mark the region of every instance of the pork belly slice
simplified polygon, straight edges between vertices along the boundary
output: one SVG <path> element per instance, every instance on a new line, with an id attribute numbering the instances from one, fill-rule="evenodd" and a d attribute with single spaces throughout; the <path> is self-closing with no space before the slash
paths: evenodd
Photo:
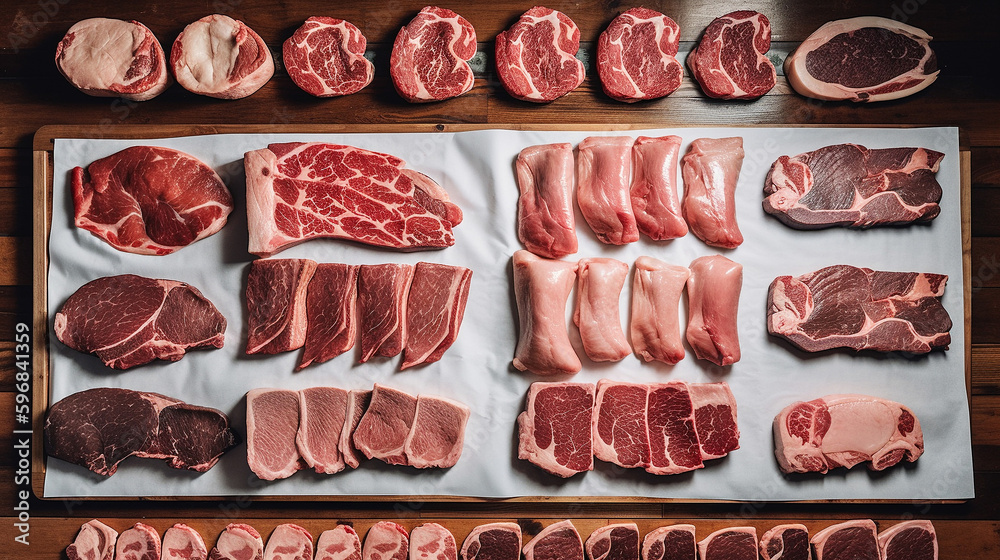
<path id="1" fill-rule="evenodd" d="M 316 547 L 316 553 L 315 560 L 362 560 L 361 542 L 357 533 L 353 527 L 347 525 L 339 524 L 332 529 L 327 530 L 320 534 Z"/>
<path id="2" fill-rule="evenodd" d="M 577 166 L 578 179 L 577 198 L 581 213 L 599 240 L 605 244 L 621 245 L 638 241 L 639 234 L 630 196 L 629 182 L 631 173 L 631 157 L 633 141 L 630 136 L 615 137 L 588 137 L 579 144 Z"/>
<path id="3" fill-rule="evenodd" d="M 578 243 L 575 230 L 575 216 L 573 190 L 575 181 L 575 165 L 572 145 L 568 143 L 543 144 L 522 149 L 515 162 L 516 175 L 520 194 L 518 201 L 518 238 L 526 249 L 539 256 L 556 259 L 578 252 Z"/>
<path id="4" fill-rule="evenodd" d="M 518 417 L 519 442 L 518 457 L 527 460 L 551 474 L 565 478 L 593 469 L 593 447 L 592 420 L 596 387 L 592 384 L 561 382 L 534 382 L 528 390 L 526 409 Z"/>
<path id="5" fill-rule="evenodd" d="M 263 560 L 264 544 L 260 534 L 250 525 L 238 523 L 230 523 L 222 532 L 217 539 L 216 546 L 210 551 L 209 560 Z"/>
<path id="6" fill-rule="evenodd" d="M 565 317 L 567 301 L 576 279 L 577 263 L 543 259 L 525 250 L 519 250 L 513 255 L 514 287 L 518 310 L 519 334 L 513 364 L 516 369 L 541 375 L 572 374 L 579 372 L 582 365 L 569 339 Z"/>
<path id="7" fill-rule="evenodd" d="M 376 523 L 369 529 L 364 541 L 362 560 L 408 560 L 408 550 L 409 536 L 405 528 L 396 523 L 388 521 L 381 521 Z"/>
<path id="8" fill-rule="evenodd" d="M 731 451 L 739 448 L 739 440 L 740 434 L 737 423 L 737 402 L 727 382 L 716 383 L 693 383 L 688 385 L 695 414 L 695 423 L 703 460 L 709 460 L 723 457 Z"/>
<path id="9" fill-rule="evenodd" d="M 631 342 L 636 355 L 647 362 L 655 360 L 674 365 L 685 357 L 685 352 L 680 332 L 679 306 L 681 295 L 691 273 L 686 267 L 672 265 L 648 256 L 641 256 L 635 262 L 635 271 L 633 279 L 631 309 L 630 334 Z"/>
<path id="10" fill-rule="evenodd" d="M 813 560 L 878 560 L 882 558 L 879 550 L 876 533 L 876 525 L 871 519 L 859 519 L 836 524 L 826 528 L 814 535 L 810 541 L 813 549 Z M 908 556 L 909 560 L 915 560 Z"/>
<path id="11" fill-rule="evenodd" d="M 325 362 L 353 348 L 357 332 L 356 310 L 357 306 L 357 283 L 359 266 L 339 263 L 319 263 L 308 285 L 306 300 L 306 311 L 307 323 L 302 355 L 296 368 L 298 371 L 312 364 Z"/>
<path id="12" fill-rule="evenodd" d="M 251 263 L 247 281 L 246 297 L 247 305 L 248 336 L 246 354 L 274 354 L 296 349 L 302 347 L 305 341 L 307 328 L 306 302 L 308 285 L 317 267 L 317 262 L 307 259 L 258 259 Z"/>
<path id="13" fill-rule="evenodd" d="M 695 422 L 695 413 L 688 385 L 684 382 L 675 380 L 662 383 L 650 384 L 647 400 L 647 419 L 650 447 L 650 463 L 646 470 L 651 473 L 661 475 L 682 473 L 704 467 Z"/>
<path id="14" fill-rule="evenodd" d="M 345 424 L 348 401 L 348 392 L 342 389 L 333 387 L 313 387 L 298 391 L 300 416 L 298 430 L 295 437 L 296 448 L 306 464 L 317 472 L 330 474 L 339 472 L 345 468 L 344 458 L 339 448 L 339 440 Z"/>
<path id="15" fill-rule="evenodd" d="M 402 352 L 407 339 L 406 302 L 414 270 L 413 265 L 388 263 L 377 265 L 361 265 L 359 276 L 358 298 L 361 338 L 361 353 L 360 362 L 367 362 L 372 356 L 393 357 Z"/>
<path id="16" fill-rule="evenodd" d="M 738 362 L 741 357 L 737 324 L 737 318 L 743 273 L 743 266 L 719 255 L 696 258 L 690 265 L 691 275 L 687 282 L 689 315 L 686 336 L 698 359 L 704 359 L 721 366 L 726 366 Z"/>
<path id="17" fill-rule="evenodd" d="M 418 262 L 415 267 L 406 302 L 406 336 L 404 358 L 400 369 L 438 361 L 456 340 L 464 316 L 473 271 L 464 267 L 424 262 Z"/>
<path id="18" fill-rule="evenodd" d="M 647 423 L 647 401 L 649 390 L 649 385 L 611 381 L 603 378 L 597 383 L 596 402 L 593 415 L 593 447 L 595 457 L 600 460 L 613 463 L 625 468 L 646 467 L 650 466 L 650 454 L 649 431 Z"/>
<path id="19" fill-rule="evenodd" d="M 465 430 L 471 412 L 467 406 L 459 402 L 436 396 L 418 395 L 415 414 L 411 429 L 405 440 L 403 448 L 407 464 L 417 468 L 428 468 L 432 467 L 447 468 L 455 465 L 461 456 L 463 450 Z"/>
<path id="20" fill-rule="evenodd" d="M 460 554 L 461 560 L 478 560 L 482 555 L 482 560 L 520 560 L 520 555 L 522 544 L 522 535 L 520 527 L 517 523 L 505 522 L 498 522 L 480 525 L 474 528 L 465 539 Z"/>
<path id="21" fill-rule="evenodd" d="M 313 560 L 313 537 L 307 530 L 296 524 L 287 523 L 276 526 L 268 539 L 264 555 L 264 560 Z"/>
<path id="22" fill-rule="evenodd" d="M 691 231 L 700 239 L 710 246 L 733 249 L 743 243 L 743 236 L 738 226 L 735 205 L 735 193 L 744 157 L 743 140 L 740 136 L 719 139 L 703 138 L 694 140 L 682 160 L 682 173 L 685 191 L 682 206 L 683 215 Z"/>
<path id="23" fill-rule="evenodd" d="M 161 540 L 158 532 L 155 528 L 137 521 L 131 528 L 122 532 L 118 537 L 115 547 L 115 560 L 161 560 Z"/>
<path id="24" fill-rule="evenodd" d="M 409 560 L 457 560 L 457 546 L 453 534 L 445 527 L 436 523 L 424 523 L 412 529 L 410 535 Z"/>
<path id="25" fill-rule="evenodd" d="M 219 14 L 212 14 L 204 17 L 186 26 L 173 43 L 170 55 L 170 63 L 178 83 L 190 92 L 222 99 L 239 99 L 251 95 L 263 86 L 273 75 L 275 66 L 269 49 L 261 37 L 241 21 Z"/>
<path id="26" fill-rule="evenodd" d="M 697 545 L 695 537 L 695 526 L 688 524 L 678 524 L 669 526 L 661 527 L 655 529 L 646 534 L 642 546 L 642 560 L 697 560 Z"/>
<path id="27" fill-rule="evenodd" d="M 680 136 L 651 137 L 641 136 L 637 138 L 632 148 L 632 180 L 630 188 L 631 203 L 639 232 L 654 240 L 667 240 L 682 237 L 688 233 L 688 226 L 682 216 L 678 193 L 677 175 L 679 152 L 682 141 Z"/>
<path id="28" fill-rule="evenodd" d="M 276 389 L 253 389 L 247 393 L 247 458 L 250 469 L 262 480 L 271 480 L 287 478 L 305 466 L 296 446 L 296 436 L 300 425 L 299 394 L 295 391 Z"/>
<path id="29" fill-rule="evenodd" d="M 359 466 L 361 456 L 353 441 L 353 435 L 371 400 L 372 390 L 353 390 L 348 393 L 347 399 L 345 421 L 339 438 L 338 447 L 347 466 L 355 469 Z"/>
<path id="30" fill-rule="evenodd" d="M 713 532 L 707 537 L 698 543 L 699 556 L 701 560 L 758 560 L 758 543 L 755 527 L 732 527 Z"/>
<path id="31" fill-rule="evenodd" d="M 408 464 L 404 446 L 415 420 L 418 399 L 410 394 L 375 383 L 370 403 L 353 433 L 354 446 L 368 458 L 377 458 L 389 464 L 404 465 Z"/>
<path id="32" fill-rule="evenodd" d="M 565 520 L 551 524 L 540 532 L 523 547 L 522 556 L 524 560 L 544 560 L 548 559 L 569 560 L 584 560 L 584 552 L 583 543 L 580 535 L 571 521 Z"/>
<path id="33" fill-rule="evenodd" d="M 574 322 L 579 328 L 584 350 L 590 359 L 597 362 L 619 361 L 630 354 L 631 350 L 621 326 L 619 303 L 621 292 L 628 274 L 628 265 L 618 260 L 607 258 L 588 258 L 579 261 L 576 305 L 573 317 Z"/>
<path id="34" fill-rule="evenodd" d="M 621 523 L 608 525 L 595 530 L 588 538 L 585 543 L 585 551 L 589 560 L 639 560 L 640 535 L 636 523 Z"/>
<path id="35" fill-rule="evenodd" d="M 73 542 L 66 549 L 66 554 L 69 560 L 114 560 L 115 546 L 118 532 L 100 521 L 95 519 L 83 524 Z"/>
<path id="36" fill-rule="evenodd" d="M 759 545 L 761 558 L 765 560 L 811 560 L 808 530 L 803 524 L 783 524 L 774 527 L 763 534 L 760 539 Z"/>
<path id="37" fill-rule="evenodd" d="M 934 527 L 930 520 L 908 520 L 894 525 L 878 534 L 878 543 L 882 560 L 938 560 L 938 544 Z"/>
<path id="38" fill-rule="evenodd" d="M 182 523 L 178 523 L 167 529 L 163 536 L 162 545 L 161 560 L 206 560 L 208 556 L 208 550 L 200 533 L 188 525 Z"/>

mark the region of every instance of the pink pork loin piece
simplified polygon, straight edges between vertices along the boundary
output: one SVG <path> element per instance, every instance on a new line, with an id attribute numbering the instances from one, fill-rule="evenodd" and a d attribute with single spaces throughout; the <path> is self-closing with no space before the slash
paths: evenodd
<path id="1" fill-rule="evenodd" d="M 327 17 L 310 17 L 284 42 L 282 52 L 285 68 L 294 83 L 309 94 L 319 97 L 329 97 L 353 94 L 370 84 L 374 75 L 374 65 L 364 57 L 367 43 L 366 38 L 358 28 L 348 21 Z"/>
<path id="2" fill-rule="evenodd" d="M 313 387 L 299 391 L 299 426 L 295 437 L 296 447 L 300 455 L 307 465 L 319 473 L 331 474 L 344 470 L 345 466 L 344 458 L 339 448 L 339 440 L 345 424 L 348 400 L 348 391 L 333 387 Z"/>
<path id="3" fill-rule="evenodd" d="M 457 560 L 458 556 L 456 541 L 452 533 L 442 525 L 435 523 L 424 523 L 412 529 L 410 533 L 409 550 L 409 560 Z"/>
<path id="4" fill-rule="evenodd" d="M 813 549 L 813 560 L 881 560 L 882 558 L 878 545 L 876 533 L 876 525 L 871 519 L 861 519 L 848 521 L 830 526 L 815 534 L 810 541 Z"/>
<path id="5" fill-rule="evenodd" d="M 621 523 L 608 525 L 600 528 L 591 533 L 585 543 L 585 551 L 589 560 L 640 560 L 640 535 L 636 523 Z"/>
<path id="6" fill-rule="evenodd" d="M 163 92 L 172 82 L 171 74 L 167 69 L 164 51 L 152 32 L 140 22 L 103 18 L 90 18 L 78 22 L 71 27 L 56 48 L 55 63 L 58 70 L 74 87 L 89 95 L 100 97 L 120 97 L 133 101 L 143 101 L 151 99 Z"/>
<path id="7" fill-rule="evenodd" d="M 796 402 L 783 409 L 775 418 L 773 425 L 775 452 L 781 470 L 786 473 L 801 472 L 816 472 L 825 473 L 830 469 L 843 466 L 849 468 L 863 462 L 871 461 L 870 470 L 881 471 L 904 460 L 915 462 L 923 453 L 923 437 L 919 421 L 910 409 L 898 403 L 877 397 L 853 394 L 827 396 L 807 402 Z"/>
<path id="8" fill-rule="evenodd" d="M 470 22 L 451 10 L 427 5 L 407 25 L 401 28 L 395 39 L 390 57 L 390 74 L 395 89 L 402 98 L 412 103 L 440 101 L 461 95 L 471 90 L 474 84 L 474 75 L 468 61 L 476 55 L 477 43 L 475 30 Z"/>
<path id="9" fill-rule="evenodd" d="M 236 523 L 230 523 L 218 537 L 215 547 L 210 551 L 209 560 L 263 560 L 264 544 L 260 534 L 251 525 Z"/>
<path id="10" fill-rule="evenodd" d="M 655 529 L 646 534 L 642 546 L 642 560 L 697 560 L 697 545 L 695 537 L 695 526 L 688 524 L 678 524 L 669 526 L 661 527 Z"/>
<path id="11" fill-rule="evenodd" d="M 518 457 L 528 461 L 556 476 L 567 478 L 581 472 L 593 470 L 593 416 L 595 389 L 594 384 L 559 382 L 534 382 L 528 390 L 526 409 L 518 417 L 519 446 Z"/>
<path id="12" fill-rule="evenodd" d="M 713 20 L 705 31 L 701 40 L 686 60 L 692 74 L 708 97 L 727 99 L 756 99 L 770 91 L 776 83 L 776 69 L 766 55 L 770 47 L 771 30 L 768 18 L 761 13 L 749 10 L 743 10 L 730 13 Z"/>
<path id="13" fill-rule="evenodd" d="M 161 560 L 161 542 L 159 534 L 155 528 L 140 522 L 119 534 L 115 548 L 115 560 Z"/>
<path id="14" fill-rule="evenodd" d="M 317 262 L 307 259 L 259 259 L 251 262 L 246 289 L 248 336 L 246 354 L 275 354 L 303 347 L 306 338 L 307 328 L 307 315 L 306 306 L 308 285 L 317 267 Z"/>
<path id="15" fill-rule="evenodd" d="M 83 524 L 73 542 L 66 549 L 66 554 L 69 560 L 113 560 L 115 555 L 115 546 L 118 532 L 98 520 L 94 519 Z"/>
<path id="16" fill-rule="evenodd" d="M 372 390 L 353 390 L 348 393 L 345 420 L 338 442 L 338 447 L 347 466 L 357 468 L 360 463 L 361 454 L 354 445 L 353 435 L 371 400 Z"/>
<path id="17" fill-rule="evenodd" d="M 415 267 L 406 302 L 406 335 L 404 358 L 400 369 L 439 361 L 456 339 L 463 320 L 472 277 L 472 270 L 464 267 L 424 262 L 418 262 Z"/>
<path id="18" fill-rule="evenodd" d="M 302 355 L 296 369 L 298 371 L 312 364 L 325 362 L 348 351 L 354 346 L 357 333 L 356 309 L 357 305 L 357 282 L 360 266 L 340 263 L 319 263 L 307 286 L 306 305 L 306 329 Z"/>
<path id="19" fill-rule="evenodd" d="M 613 362 L 620 361 L 632 352 L 622 329 L 619 308 L 621 293 L 630 268 L 623 262 L 608 258 L 588 258 L 579 261 L 578 274 L 577 300 L 573 318 L 574 323 L 579 327 L 584 350 L 589 358 L 596 362 Z"/>
<path id="20" fill-rule="evenodd" d="M 264 560 L 313 560 L 313 537 L 307 530 L 300 526 L 293 524 L 287 523 L 276 526 L 268 539 L 264 555 Z"/>
<path id="21" fill-rule="evenodd" d="M 742 281 L 742 266 L 721 255 L 714 255 L 696 258 L 690 265 L 691 275 L 687 282 L 689 315 L 686 336 L 688 342 L 692 347 L 697 358 L 707 360 L 720 366 L 726 366 L 738 362 L 741 357 L 737 324 L 737 318 Z"/>
<path id="22" fill-rule="evenodd" d="M 682 65 L 675 58 L 679 48 L 680 27 L 672 19 L 659 12 L 645 8 L 638 7 L 629 9 L 616 17 L 600 35 L 597 46 L 597 69 L 605 94 L 619 101 L 630 102 L 663 97 L 672 93 L 680 86 L 683 75 Z"/>
<path id="23" fill-rule="evenodd" d="M 811 560 L 808 529 L 804 525 L 798 524 L 783 524 L 770 529 L 761 536 L 759 544 L 761 559 L 766 560 Z"/>
<path id="24" fill-rule="evenodd" d="M 737 402 L 727 382 L 716 383 L 691 383 L 689 389 L 695 413 L 695 423 L 703 460 L 718 459 L 739 448 L 740 434 L 737 423 Z"/>
<path id="25" fill-rule="evenodd" d="M 647 400 L 647 421 L 650 445 L 650 463 L 645 471 L 659 475 L 676 474 L 702 468 L 704 467 L 695 422 L 695 414 L 689 388 L 686 382 L 674 380 L 662 383 L 650 384 Z"/>
<path id="26" fill-rule="evenodd" d="M 395 522 L 382 521 L 374 524 L 368 531 L 366 535 L 362 554 L 363 560 L 408 560 L 408 552 L 409 536 L 405 528 Z"/>
<path id="27" fill-rule="evenodd" d="M 700 560 L 758 560 L 758 544 L 756 531 L 755 527 L 732 527 L 713 532 L 707 537 L 698 543 L 699 556 Z"/>
<path id="28" fill-rule="evenodd" d="M 461 456 L 463 450 L 465 429 L 471 412 L 467 405 L 442 397 L 419 395 L 417 399 L 416 410 L 412 425 L 404 443 L 403 449 L 407 464 L 416 468 L 448 468 L 454 466 Z"/>
<path id="29" fill-rule="evenodd" d="M 208 550 L 200 533 L 186 524 L 178 523 L 167 529 L 163 536 L 162 545 L 161 560 L 207 560 Z"/>
<path id="30" fill-rule="evenodd" d="M 518 201 L 518 238 L 529 251 L 541 257 L 556 259 L 578 252 L 578 243 L 575 230 L 575 213 L 573 192 L 575 180 L 575 164 L 572 145 L 567 142 L 543 145 L 529 146 L 520 152 L 515 162 L 515 168 L 520 195 Z"/>
<path id="31" fill-rule="evenodd" d="M 578 180 L 577 199 L 581 213 L 599 241 L 606 244 L 619 245 L 631 243 L 639 240 L 639 233 L 633 210 L 630 192 L 631 160 L 633 140 L 627 136 L 613 137 L 587 137 L 578 146 L 577 173 Z"/>
<path id="32" fill-rule="evenodd" d="M 362 551 L 360 539 L 352 526 L 338 524 L 333 529 L 327 530 L 320 534 L 316 548 L 315 560 L 362 560 Z"/>
<path id="33" fill-rule="evenodd" d="M 650 463 L 650 454 L 649 431 L 647 423 L 647 402 L 649 391 L 649 385 L 611 381 L 603 378 L 597 385 L 596 400 L 593 412 L 593 447 L 595 457 L 600 460 L 613 463 L 625 468 L 648 467 Z"/>
<path id="34" fill-rule="evenodd" d="M 371 401 L 353 434 L 353 445 L 368 458 L 375 458 L 394 465 L 408 465 L 404 449 L 406 441 L 414 423 L 418 399 L 410 394 L 375 383 L 372 393 Z"/>
<path id="35" fill-rule="evenodd" d="M 896 524 L 878 534 L 878 543 L 882 560 L 938 560 L 938 544 L 935 528 L 930 520 L 910 520 Z"/>
<path id="36" fill-rule="evenodd" d="M 682 139 L 677 136 L 651 137 L 639 136 L 632 147 L 632 180 L 630 188 L 631 203 L 639 232 L 656 241 L 679 238 L 687 234 L 688 227 L 682 215 L 677 186 L 677 175 L 679 152 Z"/>
<path id="37" fill-rule="evenodd" d="M 220 14 L 213 14 L 187 25 L 174 42 L 170 54 L 170 63 L 178 83 L 190 92 L 222 99 L 239 99 L 251 95 L 263 86 L 274 74 L 274 63 L 269 49 L 260 36 L 242 22 Z"/>
<path id="38" fill-rule="evenodd" d="M 287 478 L 306 465 L 302 460 L 295 443 L 300 423 L 299 396 L 297 391 L 277 389 L 253 389 L 247 393 L 247 458 L 250 469 L 262 480 L 271 480 Z"/>
<path id="39" fill-rule="evenodd" d="M 570 92 L 581 84 L 585 76 L 585 65 L 575 57 L 579 49 L 580 31 L 574 21 L 563 13 L 546 7 L 535 6 L 520 16 L 519 20 L 508 29 L 497 35 L 495 57 L 498 76 L 503 86 L 511 96 L 521 100 L 542 103 L 552 101 Z"/>
<path id="40" fill-rule="evenodd" d="M 397 249 L 413 249 L 452 246 L 455 240 L 451 229 L 462 221 L 462 213 L 439 185 L 425 175 L 405 167 L 406 163 L 397 157 L 350 146 L 315 142 L 309 143 L 294 142 L 269 145 L 266 149 L 247 152 L 244 157 L 247 182 L 247 208 L 249 235 L 249 252 L 266 258 L 285 248 L 310 239 L 324 237 L 350 240 L 366 244 Z"/>
<path id="41" fill-rule="evenodd" d="M 567 300 L 576 280 L 577 263 L 543 259 L 526 250 L 518 250 L 513 256 L 514 290 L 518 309 L 519 333 L 513 364 L 516 369 L 542 375 L 573 374 L 581 371 L 582 365 L 570 341 L 565 320 Z"/>
<path id="42" fill-rule="evenodd" d="M 744 157 L 743 141 L 740 136 L 720 139 L 702 138 L 693 141 L 688 152 L 682 159 L 682 173 L 685 190 L 682 206 L 683 215 L 690 229 L 697 237 L 710 246 L 732 249 L 743 243 L 743 236 L 737 223 L 735 203 L 735 193 Z"/>
<path id="43" fill-rule="evenodd" d="M 388 263 L 377 265 L 361 265 L 359 274 L 358 291 L 359 324 L 361 343 L 361 355 L 358 362 L 366 362 L 374 356 L 394 357 L 403 351 L 407 338 L 407 299 L 414 272 L 413 265 Z"/>
<path id="44" fill-rule="evenodd" d="M 584 560 L 584 551 L 582 538 L 570 520 L 565 520 L 551 524 L 540 532 L 523 547 L 522 554 L 523 560 Z"/>
<path id="45" fill-rule="evenodd" d="M 477 526 L 467 536 L 460 552 L 460 560 L 520 560 L 520 555 L 522 544 L 522 535 L 520 527 L 517 523 L 505 522 L 496 522 Z"/>
<path id="46" fill-rule="evenodd" d="M 691 273 L 686 267 L 672 265 L 648 256 L 636 258 L 632 289 L 630 332 L 631 343 L 636 355 L 647 362 L 655 360 L 674 365 L 684 358 L 685 352 L 680 332 L 679 306 L 682 293 Z"/>

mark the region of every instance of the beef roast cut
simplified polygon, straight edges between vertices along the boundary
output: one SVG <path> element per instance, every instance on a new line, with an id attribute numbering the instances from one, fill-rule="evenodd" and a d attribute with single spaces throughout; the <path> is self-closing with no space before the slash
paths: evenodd
<path id="1" fill-rule="evenodd" d="M 597 70 L 605 93 L 612 98 L 624 102 L 632 102 L 663 97 L 670 94 L 680 86 L 683 75 L 682 65 L 675 58 L 679 48 L 680 29 L 674 20 L 657 11 L 637 6 L 618 15 L 600 35 L 597 45 Z"/>
<path id="2" fill-rule="evenodd" d="M 477 43 L 475 30 L 470 22 L 451 10 L 434 6 L 426 6 L 405 26 L 401 28 L 395 39 L 390 56 L 389 69 L 394 87 L 401 97 L 410 103 L 438 101 L 458 96 L 472 89 L 474 82 L 473 72 L 468 62 L 476 53 Z"/>
<path id="3" fill-rule="evenodd" d="M 241 21 L 219 14 L 212 14 L 187 25 L 174 41 L 170 55 L 170 63 L 178 83 L 190 92 L 222 99 L 239 99 L 251 95 L 263 86 L 273 75 L 275 66 L 269 49 L 260 36 Z"/>
<path id="4" fill-rule="evenodd" d="M 535 6 L 520 16 L 519 20 L 508 29 L 498 34 L 495 41 L 495 63 L 501 83 L 510 95 L 521 100 L 535 102 L 550 102 L 572 91 L 582 83 L 585 75 L 585 65 L 576 58 L 580 42 L 580 31 L 575 22 L 562 12 L 539 6 Z"/>
<path id="5" fill-rule="evenodd" d="M 285 68 L 293 82 L 303 90 L 317 97 L 329 97 L 353 94 L 367 86 L 374 78 L 374 65 L 364 57 L 367 43 L 366 38 L 358 28 L 348 21 L 327 17 L 309 17 L 283 45 L 282 56 Z"/>
<path id="6" fill-rule="evenodd" d="M 710 23 L 696 47 L 687 57 L 687 63 L 694 78 L 708 97 L 727 99 L 756 99 L 767 93 L 776 84 L 776 70 L 766 55 L 770 47 L 771 29 L 769 19 L 759 12 L 742 9 L 717 18 Z"/>

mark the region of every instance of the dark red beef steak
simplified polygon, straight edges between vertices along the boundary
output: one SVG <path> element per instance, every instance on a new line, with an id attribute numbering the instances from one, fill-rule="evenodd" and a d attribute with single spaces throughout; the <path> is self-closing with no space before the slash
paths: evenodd
<path id="1" fill-rule="evenodd" d="M 697 545 L 695 537 L 695 526 L 688 524 L 679 524 L 657 528 L 651 531 L 644 537 L 642 548 L 642 560 L 697 560 Z"/>
<path id="2" fill-rule="evenodd" d="M 803 524 L 784 524 L 776 526 L 764 533 L 759 544 L 761 557 L 765 560 L 811 560 L 808 530 Z"/>
<path id="3" fill-rule="evenodd" d="M 580 535 L 571 521 L 565 520 L 551 524 L 540 532 L 523 547 L 522 556 L 524 560 L 584 560 L 584 552 L 583 543 Z"/>
<path id="4" fill-rule="evenodd" d="M 758 560 L 758 543 L 755 527 L 732 527 L 713 532 L 707 537 L 698 543 L 699 554 L 700 560 Z"/>
<path id="5" fill-rule="evenodd" d="M 882 560 L 938 560 L 938 545 L 935 528 L 930 520 L 909 520 L 897 524 L 879 533 L 878 540 Z"/>
<path id="6" fill-rule="evenodd" d="M 519 560 L 522 543 L 521 530 L 519 524 L 508 522 L 496 522 L 477 526 L 469 533 L 462 547 L 460 556 L 461 560 Z"/>
<path id="7" fill-rule="evenodd" d="M 529 461 L 548 472 L 564 478 L 593 469 L 592 420 L 596 387 L 592 384 L 563 382 L 534 382 L 529 389 L 526 408 L 518 417 L 519 442 L 518 457 Z"/>
<path id="8" fill-rule="evenodd" d="M 659 12 L 646 8 L 638 7 L 627 10 L 615 18 L 599 37 L 597 48 L 597 69 L 605 93 L 616 100 L 627 102 L 659 98 L 670 94 L 680 86 L 683 75 L 682 65 L 675 58 L 679 48 L 680 27 L 672 19 Z"/>
<path id="9" fill-rule="evenodd" d="M 303 352 L 296 370 L 300 370 L 312 364 L 325 362 L 351 349 L 354 345 L 357 332 L 356 310 L 357 306 L 357 282 L 359 266 L 339 263 L 319 263 L 307 286 L 306 305 L 306 328 Z"/>
<path id="10" fill-rule="evenodd" d="M 652 474 L 675 474 L 705 467 L 695 425 L 695 413 L 687 382 L 674 380 L 669 382 L 650 384 L 647 405 L 647 417 L 650 446 L 650 465 L 645 469 Z"/>
<path id="11" fill-rule="evenodd" d="M 541 103 L 552 101 L 572 91 L 582 83 L 585 75 L 585 68 L 582 62 L 574 57 L 579 49 L 580 31 L 575 22 L 564 13 L 543 6 L 535 6 L 520 16 L 519 20 L 496 37 L 496 67 L 501 83 L 510 95 L 521 100 Z"/>
<path id="12" fill-rule="evenodd" d="M 317 262 L 307 259 L 258 259 L 251 263 L 247 279 L 246 295 L 248 336 L 246 354 L 275 354 L 303 347 L 307 332 L 307 315 L 306 306 L 308 285 L 317 268 Z"/>
<path id="13" fill-rule="evenodd" d="M 880 560 L 881 557 L 877 541 L 875 523 L 869 519 L 859 519 L 833 525 L 815 534 L 811 540 L 815 560 Z"/>
<path id="14" fill-rule="evenodd" d="M 636 523 L 621 523 L 608 525 L 595 530 L 585 542 L 585 549 L 589 560 L 639 560 L 640 535 Z"/>
<path id="15" fill-rule="evenodd" d="M 649 392 L 649 385 L 612 381 L 603 379 L 598 382 L 593 420 L 594 444 L 594 453 L 597 459 L 613 463 L 625 468 L 648 467 L 650 463 L 649 431 L 647 424 L 647 399 Z"/>
<path id="16" fill-rule="evenodd" d="M 389 63 L 392 82 L 399 95 L 409 102 L 427 102 L 445 100 L 465 93 L 472 89 L 474 82 L 473 71 L 467 61 L 475 56 L 477 45 L 475 30 L 470 22 L 452 10 L 427 5 L 407 25 L 401 28 L 394 42 Z"/>
<path id="17" fill-rule="evenodd" d="M 295 84 L 305 91 L 317 97 L 328 97 L 352 94 L 364 88 L 372 81 L 374 74 L 374 65 L 364 57 L 367 42 L 365 37 L 359 29 L 348 21 L 327 17 L 310 17 L 284 42 L 282 51 L 285 68 Z"/>
<path id="18" fill-rule="evenodd" d="M 729 13 L 713 20 L 705 31 L 699 43 L 686 59 L 693 76 L 707 95 L 714 98 L 729 99 L 756 99 L 768 92 L 776 84 L 776 70 L 766 54 L 770 47 L 771 31 L 769 20 L 764 14 L 750 10 L 742 10 Z"/>

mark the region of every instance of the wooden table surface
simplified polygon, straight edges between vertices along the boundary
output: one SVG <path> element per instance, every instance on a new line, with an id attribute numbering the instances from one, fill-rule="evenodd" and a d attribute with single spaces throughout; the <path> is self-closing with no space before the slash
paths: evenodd
<path id="1" fill-rule="evenodd" d="M 755 8 L 769 16 L 773 30 L 772 52 L 784 55 L 825 21 L 863 15 L 895 17 L 931 33 L 942 70 L 939 80 L 922 93 L 897 101 L 864 105 L 812 101 L 792 93 L 782 76 L 773 92 L 752 103 L 708 100 L 686 77 L 684 86 L 668 98 L 630 106 L 604 96 L 593 70 L 580 88 L 547 106 L 513 100 L 500 86 L 491 66 L 477 76 L 474 90 L 459 98 L 435 104 L 409 105 L 397 97 L 388 78 L 388 51 L 397 30 L 426 3 L 396 0 L 332 2 L 233 0 L 156 0 L 149 2 L 38 0 L 0 2 L 0 317 L 0 552 L 0 558 L 58 559 L 82 522 L 97 516 L 121 531 L 140 519 L 163 530 L 175 521 L 186 521 L 200 529 L 210 543 L 228 521 L 249 520 L 266 536 L 278 522 L 300 522 L 317 533 L 340 519 L 355 522 L 360 529 L 379 519 L 396 519 L 410 526 L 432 518 L 450 526 L 460 540 L 475 523 L 484 519 L 542 521 L 572 517 L 585 534 L 610 519 L 635 519 L 643 530 L 670 522 L 693 521 L 702 537 L 711 529 L 731 525 L 754 525 L 761 532 L 779 522 L 800 520 L 816 530 L 843 518 L 871 517 L 884 528 L 904 518 L 927 518 L 935 521 L 941 543 L 941 558 L 1000 558 L 1000 225 L 1000 81 L 996 62 L 1000 56 L 1000 2 L 909 0 L 817 2 L 782 0 L 736 3 L 701 0 L 644 3 L 673 17 L 681 27 L 683 52 L 714 17 L 736 9 Z M 457 123 L 506 124 L 582 124 L 627 123 L 656 127 L 683 125 L 958 125 L 962 149 L 971 151 L 972 211 L 972 302 L 971 409 L 976 499 L 958 504 L 627 503 L 609 504 L 552 501 L 475 503 L 254 501 L 249 498 L 207 502 L 101 502 L 21 500 L 19 474 L 14 416 L 16 394 L 15 327 L 31 320 L 32 135 L 47 124 L 88 125 L 99 138 L 121 125 L 150 124 L 234 124 L 428 123 L 448 126 Z M 56 43 L 75 21 L 96 16 L 141 20 L 167 47 L 186 24 L 214 11 L 241 19 L 259 33 L 275 54 L 279 67 L 273 79 L 250 98 L 227 102 L 194 95 L 175 85 L 157 99 L 141 103 L 89 97 L 75 90 L 58 74 L 52 61 Z M 348 97 L 322 100 L 309 97 L 293 84 L 280 66 L 280 45 L 305 18 L 324 14 L 353 21 L 366 35 L 376 58 L 376 79 L 366 90 Z M 481 51 L 492 53 L 494 37 L 533 3 L 452 1 L 443 5 L 460 13 L 476 27 Z M 636 3 L 561 1 L 548 6 L 564 11 L 578 23 L 585 48 L 591 48 L 599 33 L 616 14 Z M 16 543 L 18 515 L 29 517 L 29 546 Z"/>

